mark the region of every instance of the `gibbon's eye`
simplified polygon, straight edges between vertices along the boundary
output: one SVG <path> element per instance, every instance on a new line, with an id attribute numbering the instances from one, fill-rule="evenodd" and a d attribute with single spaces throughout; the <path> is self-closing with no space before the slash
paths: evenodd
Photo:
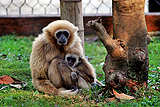
<path id="1" fill-rule="evenodd" d="M 78 61 L 80 61 L 81 63 L 82 57 L 81 58 L 80 56 Z"/>
<path id="2" fill-rule="evenodd" d="M 69 33 L 66 31 L 63 32 L 63 33 L 66 38 L 70 37 L 69 36 Z"/>
<path id="3" fill-rule="evenodd" d="M 56 33 L 56 37 L 59 38 L 61 36 L 62 32 L 60 31 Z"/>

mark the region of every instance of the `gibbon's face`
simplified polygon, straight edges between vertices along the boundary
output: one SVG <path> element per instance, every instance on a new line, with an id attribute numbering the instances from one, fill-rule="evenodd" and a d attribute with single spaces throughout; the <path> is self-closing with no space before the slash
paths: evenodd
<path id="1" fill-rule="evenodd" d="M 57 40 L 58 45 L 66 45 L 68 42 L 68 40 L 70 36 L 70 32 L 68 30 L 64 29 L 60 29 L 55 32 L 55 37 Z"/>
<path id="2" fill-rule="evenodd" d="M 69 65 L 73 67 L 77 65 L 77 64 L 81 62 L 82 58 L 83 57 L 75 57 L 69 56 L 71 57 L 67 57 L 67 59 L 66 59 Z"/>

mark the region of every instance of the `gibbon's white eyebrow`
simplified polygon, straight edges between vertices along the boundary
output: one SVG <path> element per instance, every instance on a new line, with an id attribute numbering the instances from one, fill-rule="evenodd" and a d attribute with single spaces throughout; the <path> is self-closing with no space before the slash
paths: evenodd
<path id="1" fill-rule="evenodd" d="M 56 36 L 56 34 L 60 31 L 64 31 L 62 32 L 67 31 L 69 34 L 70 36 L 70 31 L 66 29 L 59 29 L 57 30 L 56 31 L 54 35 Z"/>

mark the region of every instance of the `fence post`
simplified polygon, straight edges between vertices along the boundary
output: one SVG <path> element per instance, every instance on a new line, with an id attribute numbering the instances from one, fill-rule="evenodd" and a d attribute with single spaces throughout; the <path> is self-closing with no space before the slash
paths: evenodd
<path id="1" fill-rule="evenodd" d="M 69 21 L 79 28 L 78 35 L 81 39 L 82 41 L 82 45 L 84 50 L 84 30 L 83 21 L 82 6 L 82 0 L 60 0 L 61 17 L 62 20 L 67 20 Z"/>

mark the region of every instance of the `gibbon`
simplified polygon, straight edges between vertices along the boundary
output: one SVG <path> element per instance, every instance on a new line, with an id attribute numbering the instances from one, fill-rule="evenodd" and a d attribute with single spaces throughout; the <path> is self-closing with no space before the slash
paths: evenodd
<path id="1" fill-rule="evenodd" d="M 65 61 L 70 65 L 68 66 L 74 67 L 81 63 L 81 62 L 83 55 L 81 53 L 77 53 L 80 51 L 76 50 L 78 51 L 75 51 L 71 53 L 70 52 L 65 55 Z"/>
<path id="2" fill-rule="evenodd" d="M 32 79 L 33 86 L 39 91 L 45 93 L 53 95 L 68 95 L 76 94 L 79 90 L 79 88 L 83 88 L 84 87 L 88 88 L 90 84 L 95 83 L 96 81 L 96 76 L 94 67 L 88 62 L 84 55 L 83 49 L 81 43 L 81 41 L 77 33 L 78 29 L 77 27 L 76 27 L 71 23 L 65 20 L 58 20 L 51 23 L 43 29 L 43 33 L 38 36 L 33 43 L 32 48 L 32 50 L 30 58 L 30 63 Z M 75 61 L 73 60 L 76 55 L 76 59 Z M 69 58 L 71 58 L 71 62 L 70 60 Z"/>
<path id="3" fill-rule="evenodd" d="M 86 64 L 84 64 L 84 62 L 89 62 L 87 61 L 82 62 L 84 61 L 83 60 L 86 60 L 86 58 L 82 60 L 82 57 L 83 56 L 78 56 L 78 51 L 75 52 L 77 53 L 67 54 L 65 57 L 65 61 L 69 63 L 67 64 L 73 68 L 69 68 L 73 70 L 71 71 L 75 71 L 75 70 L 72 69 L 74 68 L 75 66 L 78 71 L 75 72 L 78 72 L 75 74 L 74 75 L 78 74 L 77 73 L 79 74 L 82 75 L 81 73 L 84 73 L 80 71 L 84 71 L 84 72 L 86 71 L 84 70 L 89 71 L 85 69 L 89 68 L 93 68 L 91 67 L 87 67 L 84 65 L 90 65 L 90 63 Z M 105 86 L 105 85 L 96 79 L 97 80 L 95 80 L 97 84 L 101 86 Z M 84 69 L 79 69 L 79 68 L 83 68 Z M 94 85 L 94 84 L 95 83 L 91 84 Z M 84 75 L 83 77 L 85 77 Z"/>

